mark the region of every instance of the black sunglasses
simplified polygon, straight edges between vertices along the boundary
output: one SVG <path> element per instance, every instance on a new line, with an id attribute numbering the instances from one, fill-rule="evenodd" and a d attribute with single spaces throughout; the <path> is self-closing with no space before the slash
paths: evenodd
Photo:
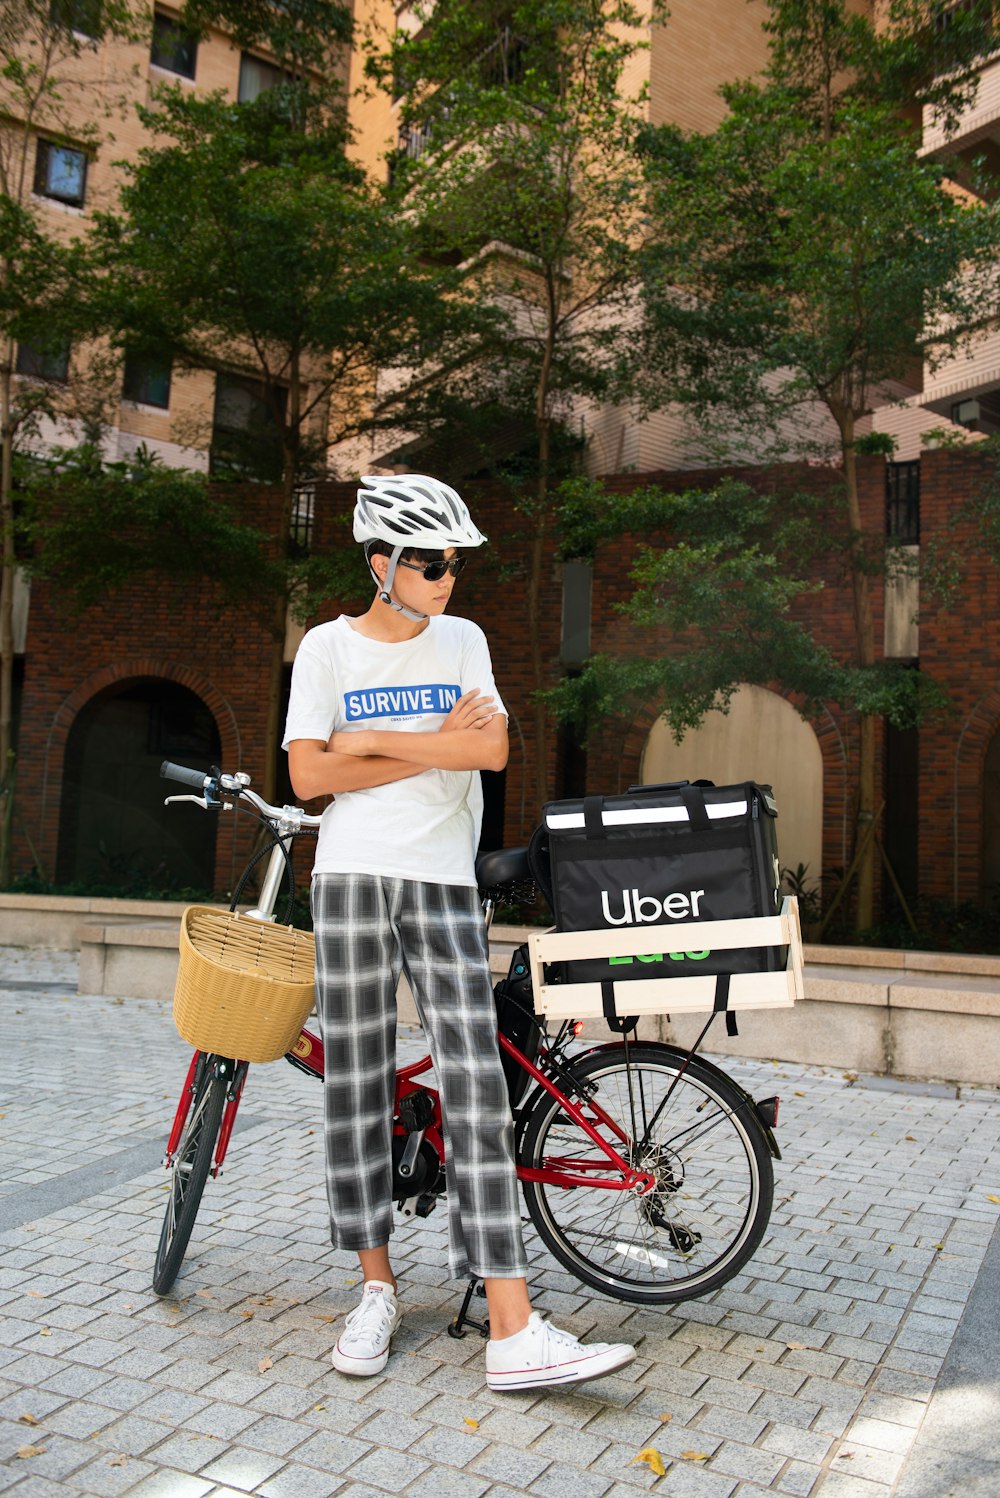
<path id="1" fill-rule="evenodd" d="M 396 565 L 421 572 L 425 580 L 429 582 L 435 582 L 441 580 L 449 572 L 453 577 L 457 577 L 465 567 L 468 559 L 463 557 L 456 557 L 449 560 L 434 561 L 424 564 L 417 564 L 400 561 Z"/>

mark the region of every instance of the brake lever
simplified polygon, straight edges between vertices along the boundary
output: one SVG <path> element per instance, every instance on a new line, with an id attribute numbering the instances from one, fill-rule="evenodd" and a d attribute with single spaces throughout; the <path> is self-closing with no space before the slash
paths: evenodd
<path id="1" fill-rule="evenodd" d="M 194 803 L 204 810 L 222 811 L 231 809 L 231 803 L 214 799 L 210 801 L 204 796 L 186 794 L 169 796 L 164 801 L 163 805 L 169 805 L 173 803 L 188 802 Z"/>

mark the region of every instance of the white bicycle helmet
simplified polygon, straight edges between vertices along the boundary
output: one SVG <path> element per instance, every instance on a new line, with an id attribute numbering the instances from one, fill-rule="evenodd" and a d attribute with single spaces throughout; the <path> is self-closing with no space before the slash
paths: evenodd
<path id="1" fill-rule="evenodd" d="M 474 524 L 465 503 L 454 489 L 439 480 L 420 474 L 362 477 L 354 514 L 353 534 L 357 542 L 381 541 L 389 545 L 434 550 L 456 547 L 479 547 L 487 539 Z"/>

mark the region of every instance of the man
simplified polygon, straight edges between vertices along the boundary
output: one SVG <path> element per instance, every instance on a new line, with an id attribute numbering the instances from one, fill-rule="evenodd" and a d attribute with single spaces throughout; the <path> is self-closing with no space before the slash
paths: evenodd
<path id="1" fill-rule="evenodd" d="M 504 768 L 508 753 L 506 715 L 495 686 L 488 646 L 478 625 L 444 614 L 464 561 L 456 548 L 476 548 L 486 541 L 453 488 L 422 475 L 363 478 L 354 517 L 354 539 L 363 543 L 376 592 L 368 611 L 309 630 L 296 656 L 285 739 L 293 788 L 302 799 L 333 794 L 321 826 L 311 891 L 317 949 L 317 1002 L 324 1042 L 328 1194 L 333 1245 L 357 1252 L 365 1282 L 360 1305 L 350 1313 L 332 1355 L 339 1372 L 365 1376 L 384 1369 L 400 1310 L 388 1247 L 391 1230 L 391 1123 L 395 1068 L 396 987 L 401 970 L 408 976 L 435 1063 L 445 1129 L 451 1271 L 457 1277 L 478 1276 L 484 1280 L 492 1335 L 486 1352 L 487 1384 L 494 1389 L 518 1389 L 581 1381 L 611 1372 L 635 1358 L 625 1344 L 584 1346 L 530 1310 L 508 1098 L 499 1058 L 487 943 L 473 872 L 483 809 L 479 770 Z"/>

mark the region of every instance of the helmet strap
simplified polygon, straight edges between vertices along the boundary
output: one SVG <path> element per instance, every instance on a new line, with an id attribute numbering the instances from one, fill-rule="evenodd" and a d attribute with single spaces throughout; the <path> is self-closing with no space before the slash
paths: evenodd
<path id="1" fill-rule="evenodd" d="M 378 595 L 381 601 L 413 622 L 424 622 L 429 616 L 410 609 L 391 597 L 391 592 L 398 561 L 405 547 L 396 545 L 391 553 L 384 583 L 379 580 L 369 557 L 368 562 L 370 570 L 379 590 Z"/>

